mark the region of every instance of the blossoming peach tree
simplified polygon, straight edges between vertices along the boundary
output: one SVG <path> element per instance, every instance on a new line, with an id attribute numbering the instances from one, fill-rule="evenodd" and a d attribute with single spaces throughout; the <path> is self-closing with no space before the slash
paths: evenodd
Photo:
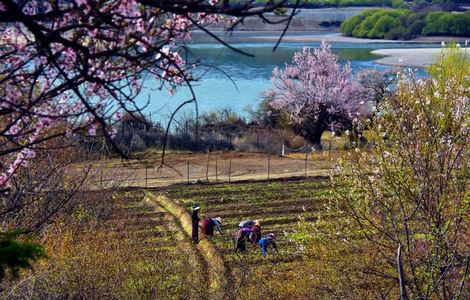
<path id="1" fill-rule="evenodd" d="M 1 0 L 0 5 L 0 158 L 0 191 L 6 188 L 17 170 L 35 158 L 37 148 L 45 141 L 62 136 L 69 138 L 80 132 L 93 136 L 101 133 L 113 146 L 114 130 L 112 124 L 120 119 L 123 112 L 135 112 L 143 109 L 133 100 L 140 90 L 143 78 L 151 76 L 164 88 L 172 92 L 180 85 L 189 85 L 192 78 L 184 57 L 184 40 L 190 37 L 192 29 L 200 29 L 217 39 L 204 25 L 212 23 L 224 23 L 232 27 L 246 16 L 257 15 L 264 18 L 263 13 L 282 5 L 285 1 L 270 2 L 264 6 L 254 6 L 251 1 L 191 1 L 187 0 L 169 1 L 147 0 L 52 0 L 48 1 L 26 0 Z M 195 94 L 187 103 L 195 102 Z"/>
<path id="2" fill-rule="evenodd" d="M 291 64 L 286 64 L 284 69 L 275 68 L 272 75 L 273 88 L 264 94 L 270 101 L 271 107 L 276 111 L 282 111 L 288 118 L 294 131 L 314 144 L 316 148 L 321 148 L 320 140 L 324 131 L 328 130 L 339 132 L 352 128 L 354 122 L 358 125 L 365 117 L 370 115 L 375 109 L 377 94 L 375 87 L 364 85 L 352 75 L 350 64 L 342 66 L 338 63 L 338 58 L 331 50 L 330 45 L 326 42 L 322 42 L 320 48 L 311 50 L 306 48 L 299 52 L 295 53 Z M 366 71 L 374 74 L 378 71 Z M 365 78 L 372 78 L 368 74 Z"/>
<path id="3" fill-rule="evenodd" d="M 205 25 L 217 23 L 231 31 L 245 16 L 258 16 L 270 22 L 263 14 L 283 4 L 285 0 L 271 1 L 263 6 L 254 6 L 252 1 L 184 0 L 159 1 L 153 0 L 0 0 L 0 231 L 10 231 L 16 233 L 3 235 L 7 241 L 2 240 L 0 251 L 13 249 L 6 244 L 14 244 L 18 235 L 40 228 L 75 196 L 88 172 L 88 167 L 78 168 L 69 166 L 77 161 L 73 156 L 83 156 L 78 152 L 65 148 L 80 136 L 103 136 L 120 154 L 125 155 L 113 142 L 114 124 L 126 113 L 138 113 L 145 107 L 134 100 L 140 91 L 143 79 L 153 78 L 158 88 L 166 89 L 172 93 L 181 85 L 191 86 L 192 78 L 185 55 L 185 41 L 191 37 L 192 29 L 198 29 L 234 50 L 239 50 L 226 44 L 208 30 Z M 8 255 L 15 259 L 8 262 L 0 261 L 0 271 L 28 266 L 17 262 L 37 259 L 37 255 L 20 250 Z M 196 103 L 196 95 L 192 94 L 192 98 L 181 104 Z M 24 247 L 35 245 L 26 243 Z"/>

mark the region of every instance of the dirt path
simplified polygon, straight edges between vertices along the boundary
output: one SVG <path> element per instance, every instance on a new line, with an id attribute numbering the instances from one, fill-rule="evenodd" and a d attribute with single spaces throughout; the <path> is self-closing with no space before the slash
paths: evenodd
<path id="1" fill-rule="evenodd" d="M 196 294 L 202 299 L 210 299 L 209 288 L 209 274 L 204 270 L 207 270 L 207 263 L 204 257 L 188 238 L 179 221 L 173 214 L 169 212 L 156 201 L 150 201 L 144 197 L 144 193 L 136 192 L 127 197 L 127 201 L 115 210 L 114 217 L 119 222 L 123 222 L 123 231 L 116 232 L 116 238 L 121 238 L 127 236 L 139 237 L 148 250 L 148 256 L 156 255 L 168 251 L 170 252 L 185 253 L 184 257 L 188 259 L 184 263 L 187 265 L 186 270 L 195 281 Z"/>
<path id="2" fill-rule="evenodd" d="M 181 226 L 180 222 L 175 218 L 175 216 L 167 211 L 161 206 L 156 202 L 150 202 L 156 211 L 164 213 L 163 222 L 163 226 L 165 231 L 169 233 L 177 241 L 177 245 L 178 250 L 189 250 L 190 257 L 188 269 L 193 270 L 201 276 L 200 281 L 198 284 L 201 290 L 201 294 L 208 290 L 209 286 L 208 285 L 209 282 L 208 273 L 204 271 L 207 269 L 207 264 L 204 258 L 198 250 L 193 244 Z"/>
<path id="3" fill-rule="evenodd" d="M 172 217 L 178 224 L 177 226 L 180 230 L 180 234 L 184 235 L 184 238 L 187 242 L 188 246 L 198 253 L 197 256 L 201 258 L 204 269 L 201 273 L 205 273 L 208 284 L 209 298 L 224 299 L 230 290 L 230 284 L 233 280 L 230 280 L 230 271 L 227 269 L 221 256 L 212 243 L 206 239 L 202 238 L 197 246 L 190 242 L 191 240 L 191 220 L 190 216 L 186 210 L 165 196 L 160 195 L 156 196 L 150 193 L 146 195 L 145 201 L 154 205 L 155 209 L 161 208 L 173 216 Z"/>

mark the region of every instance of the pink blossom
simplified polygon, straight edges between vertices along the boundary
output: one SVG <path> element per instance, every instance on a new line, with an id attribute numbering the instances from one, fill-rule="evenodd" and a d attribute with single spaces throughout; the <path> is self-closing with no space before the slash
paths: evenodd
<path id="1" fill-rule="evenodd" d="M 337 56 L 333 54 L 328 43 L 323 41 L 320 48 L 312 51 L 307 48 L 295 53 L 291 64 L 286 64 L 284 69 L 274 68 L 272 78 L 273 88 L 265 93 L 265 97 L 271 100 L 270 104 L 274 109 L 287 114 L 293 126 L 298 129 L 298 133 L 309 139 L 313 142 L 318 143 L 322 132 L 327 129 L 335 131 L 344 130 L 351 126 L 353 120 L 352 115 L 365 116 L 370 112 L 370 97 L 365 91 L 362 85 L 353 78 L 350 65 L 346 64 L 342 68 L 337 61 Z"/>
<path id="2" fill-rule="evenodd" d="M 96 136 L 97 132 L 97 128 L 94 126 L 93 126 L 89 128 L 88 131 L 89 135 L 92 136 Z"/>
<path id="3" fill-rule="evenodd" d="M 177 50 L 183 39 L 190 37 L 193 21 L 202 24 L 220 22 L 221 18 L 216 13 L 200 14 L 198 9 L 187 15 L 158 10 L 150 5 L 143 5 L 137 0 L 96 1 L 92 0 L 56 1 L 27 0 L 22 2 L 23 13 L 28 16 L 28 25 L 21 17 L 6 23 L 0 29 L 3 43 L 0 51 L 3 72 L 0 94 L 0 110 L 10 112 L 2 117 L 0 130 L 12 140 L 12 145 L 21 145 L 25 148 L 2 157 L 3 166 L 0 170 L 0 186 L 4 186 L 15 173 L 36 157 L 33 145 L 52 130 L 61 130 L 64 136 L 72 139 L 73 133 L 86 126 L 89 135 L 95 136 L 98 129 L 109 130 L 106 126 L 98 127 L 97 118 L 101 124 L 114 122 L 113 118 L 120 119 L 119 112 L 114 117 L 110 112 L 126 108 L 135 104 L 133 100 L 141 90 L 141 73 L 152 75 L 173 93 L 191 77 L 186 70 L 186 61 Z M 0 10 L 14 19 L 18 14 L 10 8 L 20 2 L 12 1 L 7 7 L 0 1 Z M 30 31 L 31 25 L 42 30 L 42 41 L 37 41 L 37 34 Z M 43 13 L 59 9 L 59 14 L 50 14 L 45 18 Z M 217 5 L 217 1 L 211 0 L 210 5 Z M 201 7 L 207 7 L 207 1 Z"/>

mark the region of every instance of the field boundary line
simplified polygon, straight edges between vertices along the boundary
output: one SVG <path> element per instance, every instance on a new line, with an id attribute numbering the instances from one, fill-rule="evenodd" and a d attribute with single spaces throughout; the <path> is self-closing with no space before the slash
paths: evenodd
<path id="1" fill-rule="evenodd" d="M 208 270 L 210 294 L 219 299 L 225 298 L 226 293 L 227 279 L 226 277 L 227 271 L 222 257 L 213 244 L 208 239 L 201 239 L 196 247 L 200 252 L 207 265 Z M 149 201 L 157 203 L 173 216 L 180 224 L 185 234 L 190 238 L 192 231 L 192 227 L 191 218 L 188 212 L 182 207 L 164 195 L 155 195 L 147 191 L 146 197 Z"/>

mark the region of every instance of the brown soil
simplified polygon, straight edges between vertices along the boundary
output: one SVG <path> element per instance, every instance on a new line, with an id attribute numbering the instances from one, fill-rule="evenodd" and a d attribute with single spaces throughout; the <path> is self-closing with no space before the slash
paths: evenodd
<path id="1" fill-rule="evenodd" d="M 117 159 L 107 159 L 95 163 L 85 186 L 97 189 L 116 186 L 155 187 L 172 185 L 177 183 L 214 182 L 221 182 L 272 179 L 305 176 L 305 154 L 288 157 L 284 157 L 259 153 L 249 153 L 233 152 L 210 152 L 209 157 L 209 164 L 207 169 L 207 153 L 188 153 L 166 154 L 165 166 L 160 166 L 160 153 L 153 153 L 146 155 L 139 159 L 124 161 Z M 307 163 L 307 176 L 329 175 L 329 166 L 328 155 L 316 153 L 309 153 Z M 189 180 L 188 177 L 188 165 L 189 167 Z"/>

